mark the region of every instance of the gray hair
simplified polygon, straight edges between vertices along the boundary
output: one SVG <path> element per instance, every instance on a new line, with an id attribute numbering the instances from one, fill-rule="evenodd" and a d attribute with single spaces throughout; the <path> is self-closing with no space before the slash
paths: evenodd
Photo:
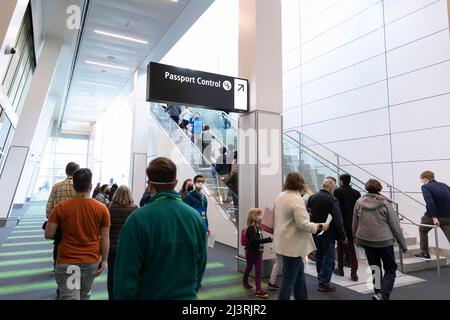
<path id="1" fill-rule="evenodd" d="M 323 188 L 326 189 L 334 189 L 336 185 L 335 181 L 334 180 L 330 178 L 326 178 L 323 183 Z"/>

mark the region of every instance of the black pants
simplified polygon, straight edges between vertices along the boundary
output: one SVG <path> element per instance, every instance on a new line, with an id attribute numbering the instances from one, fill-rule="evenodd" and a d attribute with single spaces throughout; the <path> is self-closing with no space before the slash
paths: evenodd
<path id="1" fill-rule="evenodd" d="M 179 123 L 179 116 L 170 116 L 173 121 L 178 125 Z"/>
<path id="2" fill-rule="evenodd" d="M 107 284 L 107 288 L 108 292 L 109 300 L 113 300 L 114 277 L 114 266 L 116 255 L 116 253 L 114 252 L 109 252 L 108 259 L 108 267 Z"/>
<path id="3" fill-rule="evenodd" d="M 381 293 L 381 294 L 385 300 L 389 300 L 392 291 L 394 287 L 395 281 L 396 276 L 397 266 L 395 259 L 394 248 L 393 246 L 382 248 L 377 248 L 364 246 L 368 262 L 372 269 L 374 284 L 375 293 Z M 382 274 L 382 264 L 384 269 L 384 277 Z"/>

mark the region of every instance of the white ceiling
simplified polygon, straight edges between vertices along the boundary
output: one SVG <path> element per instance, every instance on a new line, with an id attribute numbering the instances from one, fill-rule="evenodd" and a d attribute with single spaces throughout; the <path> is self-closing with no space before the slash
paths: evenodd
<path id="1" fill-rule="evenodd" d="M 94 123 L 107 106 L 111 103 L 120 90 L 132 76 L 135 71 L 155 47 L 190 1 L 191 0 L 91 0 L 91 2 L 79 53 L 62 121 L 69 122 L 89 122 Z M 142 44 L 98 34 L 93 31 L 98 30 L 145 40 L 149 44 Z M 128 71 L 114 69 L 109 67 L 103 67 L 87 64 L 87 60 L 128 68 Z"/>

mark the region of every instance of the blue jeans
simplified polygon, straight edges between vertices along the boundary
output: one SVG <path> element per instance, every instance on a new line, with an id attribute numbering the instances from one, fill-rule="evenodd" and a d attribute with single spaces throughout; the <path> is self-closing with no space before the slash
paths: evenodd
<path id="1" fill-rule="evenodd" d="M 304 270 L 304 264 L 303 257 L 292 257 L 282 256 L 283 266 L 283 270 L 282 281 L 278 297 L 278 300 L 290 300 L 292 288 L 294 289 L 294 296 L 295 300 L 308 300 L 307 288 L 306 286 Z"/>
<path id="2" fill-rule="evenodd" d="M 318 276 L 317 276 L 319 283 L 319 287 L 324 288 L 328 288 L 330 285 L 330 283 L 335 266 L 335 240 L 330 239 L 327 235 L 318 236 L 314 235 L 314 240 L 317 248 L 316 255 L 316 267 Z"/>

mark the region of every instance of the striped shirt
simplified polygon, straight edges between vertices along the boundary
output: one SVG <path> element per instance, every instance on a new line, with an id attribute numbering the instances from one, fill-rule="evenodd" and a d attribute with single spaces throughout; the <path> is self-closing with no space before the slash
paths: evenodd
<path id="1" fill-rule="evenodd" d="M 76 193 L 73 187 L 73 181 L 72 177 L 67 177 L 67 179 L 54 185 L 51 192 L 48 200 L 46 209 L 47 217 L 48 218 L 52 210 L 60 203 L 64 201 L 75 197 Z"/>

